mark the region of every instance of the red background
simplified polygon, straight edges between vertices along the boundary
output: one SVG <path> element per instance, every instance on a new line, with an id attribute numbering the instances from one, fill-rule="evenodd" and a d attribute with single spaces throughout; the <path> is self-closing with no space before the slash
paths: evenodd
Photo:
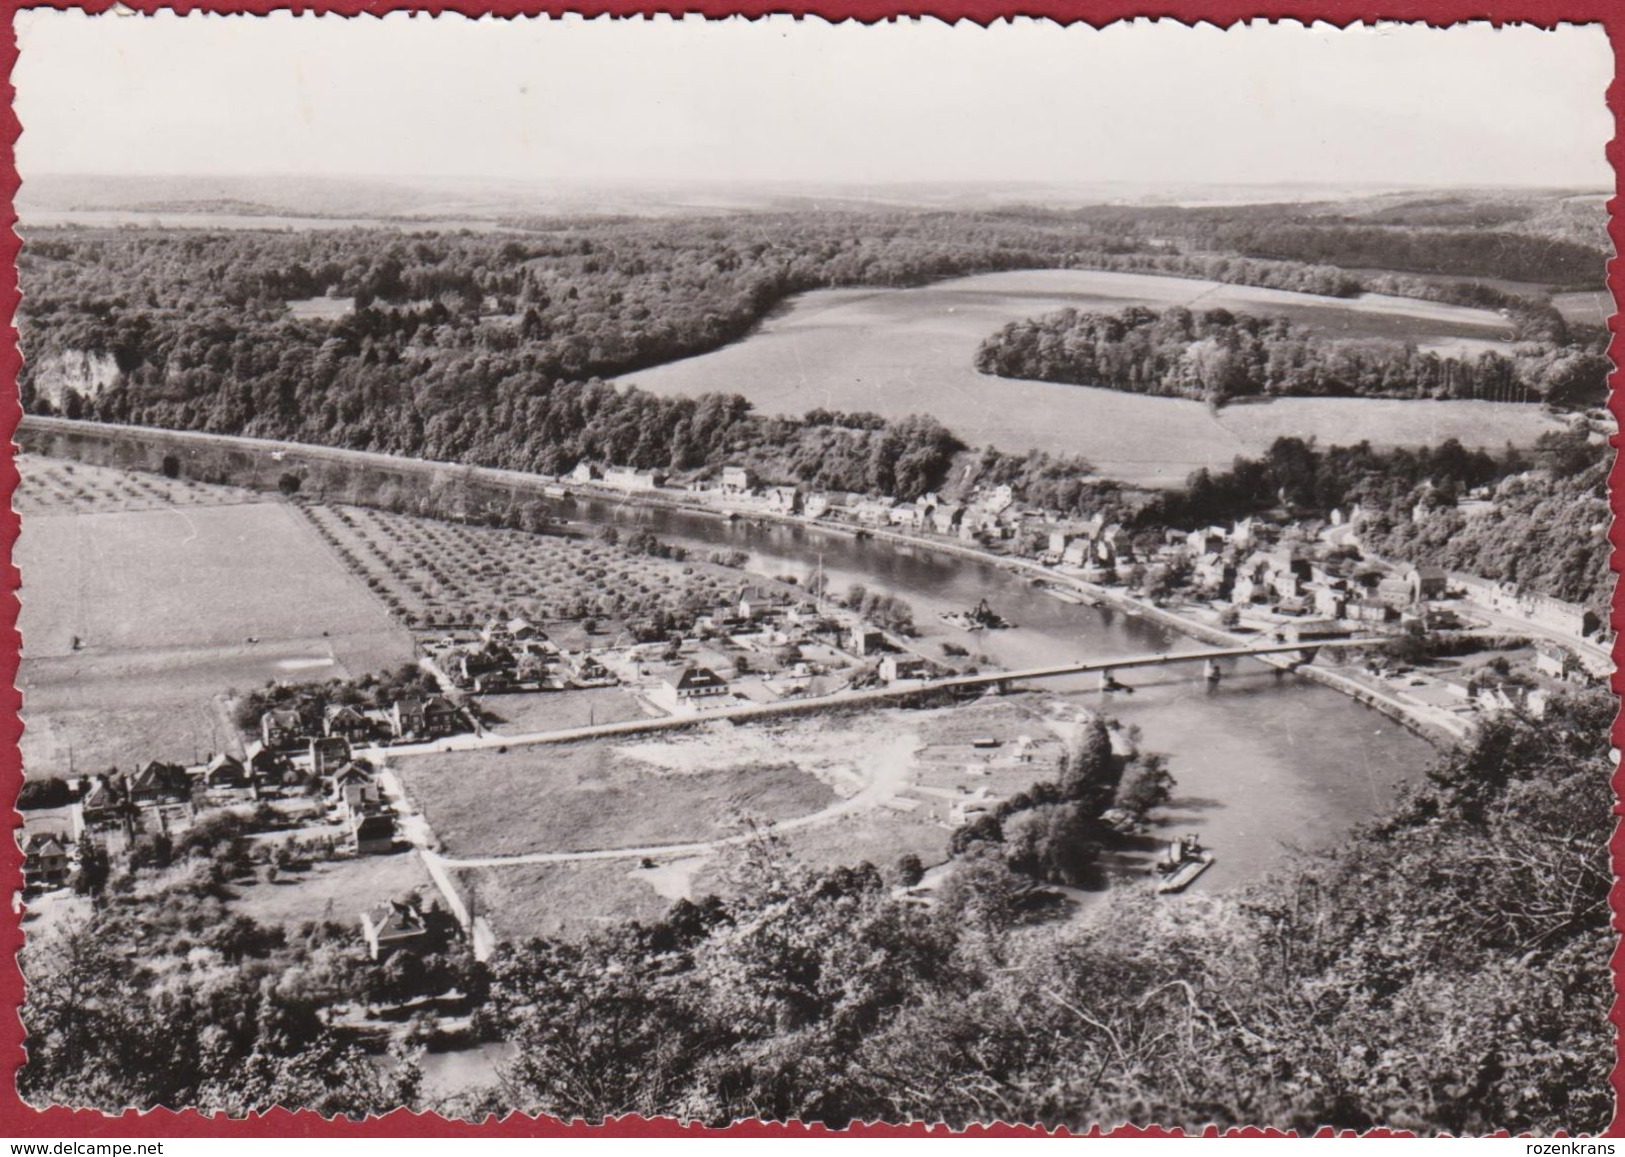
<path id="1" fill-rule="evenodd" d="M 1608 228 L 1617 252 L 1621 238 L 1619 173 L 1625 158 L 1619 129 L 1625 114 L 1625 91 L 1619 79 L 1625 60 L 1625 0 L 1515 0 L 1493 3 L 1428 0 L 1371 3 L 1358 0 L 1322 0 L 1283 6 L 1223 0 L 1189 0 L 1137 4 L 1129 0 L 1039 0 L 1018 5 L 969 0 L 898 4 L 869 0 L 824 0 L 818 3 L 708 2 L 641 4 L 608 0 L 572 4 L 359 2 L 279 3 L 233 2 L 159 4 L 126 0 L 125 7 L 148 13 L 156 11 L 262 14 L 276 10 L 354 15 L 407 11 L 520 15 L 585 15 L 702 14 L 709 17 L 787 14 L 870 23 L 900 16 L 927 16 L 985 24 L 1016 14 L 1098 25 L 1147 16 L 1228 26 L 1249 19 L 1324 21 L 1339 25 L 1378 21 L 1423 21 L 1437 26 L 1472 20 L 1552 26 L 1561 23 L 1602 23 L 1615 53 L 1616 73 L 1606 96 L 1617 129 L 1606 150 L 1617 177 Z M 743 1138 L 831 1136 L 824 1127 L 745 1122 L 723 1131 L 631 1116 L 592 1126 L 518 1115 L 477 1125 L 403 1110 L 361 1123 L 281 1110 L 242 1121 L 165 1111 L 117 1116 L 65 1109 L 33 1110 L 17 1099 L 14 1076 L 24 1057 L 18 1008 L 24 992 L 15 957 L 23 940 L 10 904 L 0 926 L 0 1136 L 71 1138 L 169 1136 L 333 1136 L 542 1137 L 592 1134 L 611 1137 L 725 1136 Z M 11 805 L 20 786 L 17 602 L 18 574 L 9 554 L 19 523 L 9 504 L 18 476 L 8 454 L 0 469 L 0 530 L 7 544 L 4 599 L 0 599 L 0 786 L 8 827 L 21 823 Z M 0 346 L 2 380 L 14 384 L 21 362 L 13 320 L 19 298 L 15 266 L 15 144 L 21 128 L 13 111 L 11 75 L 17 56 L 14 16 L 20 5 L 3 0 L 0 58 L 5 74 L 3 122 L 5 225 L 0 234 L 0 310 L 6 320 Z M 13 839 L 0 837 L 0 897 L 10 897 L 21 888 L 21 853 Z M 949 1135 L 945 1128 L 874 1125 L 840 1132 L 870 1137 Z M 1611 900 L 1618 930 L 1625 889 L 1619 881 L 1625 838 L 1617 827 L 1610 848 L 1616 881 Z M 13 384 L 0 399 L 0 423 L 8 446 L 21 412 Z M 1617 946 L 1611 964 L 1616 996 L 1610 1019 L 1618 1032 L 1625 1020 L 1620 998 L 1622 953 Z M 1002 1125 L 968 1130 L 970 1135 L 1040 1137 L 1044 1130 Z M 1625 469 L 1617 459 L 1610 478 L 1613 510 L 1619 516 Z M 1611 526 L 1612 569 L 1620 571 L 1625 523 Z M 1625 357 L 1617 317 L 1610 319 L 1610 354 L 1617 366 Z M 1621 420 L 1625 377 L 1615 371 L 1610 409 Z M 1625 625 L 1625 601 L 1616 590 L 1611 621 L 1617 635 Z M 1619 302 L 1622 277 L 1618 260 L 1609 262 L 1609 287 Z M 1625 1118 L 1617 1106 L 1607 1134 L 1625 1136 Z M 1612 1078 L 1617 1100 L 1625 1090 L 1625 1075 L 1617 1059 Z M 1625 724 L 1615 719 L 1614 746 L 1625 750 Z M 96 14 L 114 7 L 110 1 L 75 6 Z M 1248 1129 L 1245 1136 L 1283 1136 L 1279 1131 Z M 1112 1135 L 1146 1135 L 1143 1130 L 1124 1128 Z M 1617 797 L 1625 777 L 1616 769 L 1614 784 Z M 1618 694 L 1625 684 L 1617 674 L 1612 685 Z"/>

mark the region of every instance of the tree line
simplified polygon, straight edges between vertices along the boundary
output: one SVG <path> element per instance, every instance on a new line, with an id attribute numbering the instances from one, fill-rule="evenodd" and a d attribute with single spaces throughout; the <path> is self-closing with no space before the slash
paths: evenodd
<path id="1" fill-rule="evenodd" d="M 1420 351 L 1413 343 L 1377 338 L 1334 338 L 1283 317 L 1265 317 L 1219 309 L 1200 311 L 1130 307 L 1111 314 L 1070 309 L 1007 325 L 980 344 L 974 365 L 982 373 L 1201 400 L 1214 404 L 1254 396 L 1348 396 L 1545 402 L 1559 406 L 1597 406 L 1606 400 L 1609 364 L 1600 349 L 1570 347 L 1562 319 L 1549 310 L 1525 310 L 1520 331 L 1538 330 L 1555 340 L 1518 347 L 1511 356 L 1488 350 L 1473 359 Z"/>

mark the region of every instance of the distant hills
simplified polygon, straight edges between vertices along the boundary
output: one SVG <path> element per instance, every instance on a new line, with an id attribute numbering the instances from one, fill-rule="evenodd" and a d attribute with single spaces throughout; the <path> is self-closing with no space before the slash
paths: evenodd
<path id="1" fill-rule="evenodd" d="M 1224 210 L 1256 205 L 1292 206 L 1295 213 L 1420 226 L 1505 221 L 1509 217 L 1540 222 L 1542 234 L 1605 245 L 1605 190 L 1432 190 L 1340 185 L 1175 185 L 1109 181 L 1078 185 L 1004 183 L 853 185 L 758 184 L 589 186 L 474 179 L 389 179 L 249 175 L 239 176 L 132 176 L 43 174 L 26 178 L 16 200 L 22 222 L 62 220 L 78 213 L 368 219 L 397 223 L 496 220 L 540 216 L 698 216 L 757 212 L 909 210 L 986 211 L 1024 207 L 1059 210 L 1108 205 Z"/>

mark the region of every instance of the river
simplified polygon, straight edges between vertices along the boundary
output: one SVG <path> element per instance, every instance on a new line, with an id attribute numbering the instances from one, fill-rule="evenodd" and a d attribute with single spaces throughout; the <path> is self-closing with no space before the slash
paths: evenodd
<path id="1" fill-rule="evenodd" d="M 1179 786 L 1159 835 L 1195 830 L 1218 851 L 1218 862 L 1195 887 L 1220 888 L 1256 878 L 1279 860 L 1286 846 L 1322 847 L 1387 807 L 1400 784 L 1417 777 L 1432 756 L 1429 745 L 1386 717 L 1329 688 L 1248 660 L 1228 664 L 1222 683 L 1210 688 L 1193 666 L 1126 673 L 1134 693 L 1102 696 L 1083 679 L 1045 684 L 1142 730 L 1145 748 L 1167 754 Z M 864 540 L 808 524 L 761 520 L 725 521 L 713 514 L 602 498 L 543 499 L 528 483 L 522 488 L 567 521 L 638 526 L 701 554 L 720 549 L 746 552 L 748 569 L 768 576 L 789 575 L 804 583 L 821 569 L 836 594 L 855 582 L 905 598 L 914 609 L 928 654 L 950 639 L 1013 669 L 1094 656 L 1144 654 L 1176 643 L 1168 629 L 1134 616 L 1062 602 L 996 564 L 879 538 Z M 152 470 L 159 454 L 214 453 L 229 476 L 246 479 L 268 462 L 264 442 L 31 419 L 19 431 L 33 451 Z M 358 453 L 278 444 L 288 463 L 300 462 L 340 501 L 357 488 L 375 494 L 383 485 L 421 486 L 425 471 L 448 486 L 466 487 L 469 504 L 499 503 L 520 493 L 520 479 Z M 968 636 L 937 621 L 938 611 L 970 607 L 984 597 L 1017 628 Z"/>
<path id="2" fill-rule="evenodd" d="M 1432 747 L 1389 718 L 1321 685 L 1247 659 L 1226 663 L 1223 679 L 1214 687 L 1191 665 L 1126 672 L 1121 678 L 1134 692 L 1102 694 L 1091 677 L 1050 681 L 1045 687 L 1142 729 L 1144 749 L 1165 753 L 1179 786 L 1157 823 L 1157 834 L 1171 837 L 1194 830 L 1217 852 L 1217 862 L 1195 887 L 1202 891 L 1249 882 L 1279 862 L 1289 847 L 1323 848 L 1390 805 L 1400 784 L 1415 778 L 1431 759 Z M 664 540 L 700 553 L 733 549 L 748 554 L 747 570 L 771 576 L 792 576 L 804 584 L 822 569 L 833 593 L 842 594 L 853 583 L 898 595 L 913 606 L 926 653 L 937 653 L 943 640 L 957 642 L 1005 667 L 1022 668 L 1079 658 L 1137 654 L 1191 645 L 1168 629 L 1124 612 L 1067 603 L 1032 586 L 1026 577 L 986 563 L 929 549 L 770 520 L 729 522 L 711 515 L 579 497 L 561 502 L 560 514 L 576 522 L 644 527 Z M 968 635 L 937 620 L 939 611 L 970 607 L 985 597 L 1015 628 Z"/>

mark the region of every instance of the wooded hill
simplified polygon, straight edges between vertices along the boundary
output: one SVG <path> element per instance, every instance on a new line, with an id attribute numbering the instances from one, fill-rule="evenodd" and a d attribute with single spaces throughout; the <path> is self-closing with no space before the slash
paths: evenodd
<path id="1" fill-rule="evenodd" d="M 688 403 L 612 398 L 587 382 L 707 351 L 739 338 L 793 293 L 836 286 L 897 287 L 999 269 L 1083 268 L 1164 273 L 1332 295 L 1356 294 L 1366 277 L 1335 266 L 1252 258 L 1214 243 L 1215 211 L 1102 206 L 1068 211 L 745 214 L 725 218 L 513 221 L 518 233 L 405 234 L 387 230 L 216 233 L 181 230 L 38 230 L 21 254 L 23 367 L 19 383 L 27 410 L 119 422 L 290 439 L 552 473 L 597 454 L 628 465 L 680 467 L 718 452 L 713 426 Z M 1497 288 L 1384 278 L 1385 289 L 1447 300 L 1464 294 L 1477 304 L 1518 301 Z M 1347 228 L 1349 244 L 1321 246 L 1333 261 L 1367 261 L 1360 237 L 1410 229 L 1416 246 L 1447 244 L 1426 229 L 1371 223 Z M 354 310 L 331 318 L 292 316 L 286 302 L 324 297 L 354 300 Z M 1471 233 L 1476 270 L 1494 271 L 1495 254 L 1511 252 L 1500 233 Z M 1253 221 L 1260 210 L 1232 210 L 1222 220 Z"/>

